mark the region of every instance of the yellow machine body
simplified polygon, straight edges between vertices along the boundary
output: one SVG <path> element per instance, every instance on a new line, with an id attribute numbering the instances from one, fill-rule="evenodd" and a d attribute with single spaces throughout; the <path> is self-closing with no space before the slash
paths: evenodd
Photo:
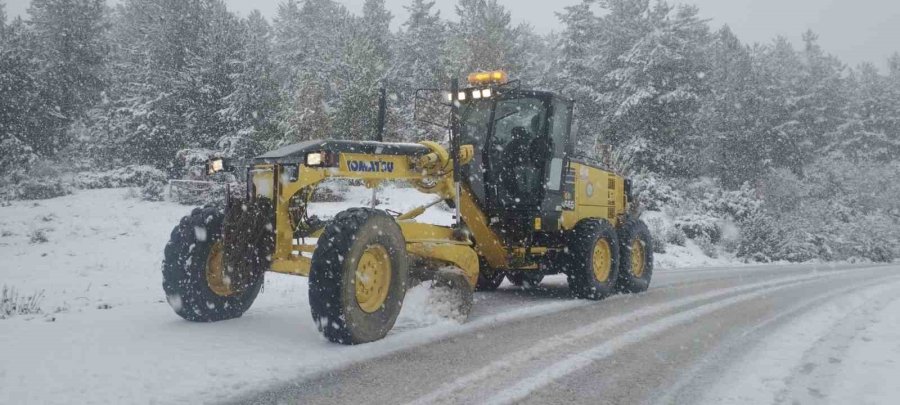
<path id="1" fill-rule="evenodd" d="M 462 234 L 448 227 L 417 222 L 415 218 L 423 213 L 427 207 L 420 207 L 398 216 L 397 220 L 406 241 L 407 253 L 420 259 L 456 266 L 462 270 L 473 289 L 479 274 L 479 255 L 491 268 L 526 270 L 539 267 L 528 256 L 540 256 L 555 248 L 548 246 L 509 246 L 490 228 L 490 220 L 479 206 L 471 191 L 465 185 L 460 188 L 461 194 L 457 196 L 452 177 L 452 160 L 446 149 L 436 143 L 423 142 L 430 152 L 419 156 L 355 153 L 337 153 L 335 167 L 311 167 L 301 163 L 289 167 L 297 169 L 296 176 L 288 176 L 285 163 L 264 163 L 251 166 L 250 173 L 254 196 L 268 198 L 275 202 L 275 248 L 270 271 L 287 274 L 308 276 L 311 270 L 311 256 L 317 246 L 295 237 L 295 222 L 290 211 L 298 204 L 305 210 L 309 202 L 301 197 L 310 195 L 315 186 L 328 179 L 355 179 L 372 188 L 386 181 L 406 181 L 422 192 L 435 195 L 439 200 L 458 201 L 460 214 L 469 232 Z M 625 213 L 627 203 L 624 190 L 624 179 L 620 176 L 583 163 L 569 162 L 567 178 L 574 182 L 572 189 L 565 197 L 571 209 L 559 211 L 562 230 L 570 230 L 580 221 L 587 218 L 601 218 L 616 224 Z M 464 145 L 461 149 L 460 164 L 467 164 L 472 158 L 472 145 Z M 318 230 L 307 236 L 314 240 L 322 231 Z M 541 230 L 541 221 L 538 217 L 535 222 L 536 230 Z M 358 170 L 361 164 L 367 171 Z"/>

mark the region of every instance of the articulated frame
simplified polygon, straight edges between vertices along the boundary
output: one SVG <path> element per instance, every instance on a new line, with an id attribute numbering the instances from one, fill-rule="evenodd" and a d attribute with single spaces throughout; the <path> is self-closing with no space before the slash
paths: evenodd
<path id="1" fill-rule="evenodd" d="M 294 238 L 294 227 L 290 211 L 291 200 L 301 191 L 313 188 L 324 180 L 336 178 L 363 180 L 368 188 L 374 188 L 384 181 L 404 180 L 414 184 L 421 192 L 437 195 L 440 200 L 452 200 L 456 197 L 450 168 L 452 163 L 447 151 L 437 143 L 423 142 L 432 152 L 419 157 L 395 155 L 340 153 L 338 167 L 309 167 L 301 164 L 295 180 L 287 177 L 279 165 L 265 164 L 252 166 L 250 175 L 257 196 L 272 198 L 275 202 L 275 247 L 271 271 L 287 274 L 309 276 L 311 260 L 307 255 L 314 251 L 315 245 L 304 243 Z M 448 227 L 419 223 L 414 219 L 426 211 L 428 206 L 419 207 L 396 218 L 406 241 L 408 253 L 424 259 L 451 264 L 460 267 L 473 289 L 479 273 L 478 252 L 486 257 L 491 265 L 501 268 L 506 266 L 506 252 L 500 240 L 488 226 L 484 215 L 477 206 L 472 194 L 465 191 L 460 197 L 461 213 L 463 219 L 471 228 L 476 240 L 485 242 L 475 246 L 473 241 Z M 350 162 L 378 162 L 381 166 L 391 165 L 391 171 L 350 171 Z M 461 150 L 461 162 L 466 163 L 472 159 L 472 147 L 468 145 Z M 314 239 L 321 234 L 321 230 L 310 235 Z"/>

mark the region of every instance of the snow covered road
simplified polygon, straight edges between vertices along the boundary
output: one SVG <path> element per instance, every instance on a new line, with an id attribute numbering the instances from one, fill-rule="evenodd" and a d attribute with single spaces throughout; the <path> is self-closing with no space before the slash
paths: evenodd
<path id="1" fill-rule="evenodd" d="M 370 403 L 508 403 L 513 402 L 644 403 L 896 403 L 899 394 L 894 383 L 900 375 L 900 266 L 841 265 L 733 266 L 658 270 L 648 294 L 616 297 L 600 302 L 574 300 L 561 277 L 549 277 L 539 289 L 522 289 L 507 285 L 492 293 L 478 293 L 471 320 L 463 326 L 436 316 L 426 308 L 427 292 L 420 287 L 411 291 L 395 329 L 385 340 L 350 348 L 327 343 L 316 331 L 309 313 L 305 279 L 271 274 L 257 302 L 242 318 L 213 324 L 194 324 L 179 319 L 162 299 L 159 271 L 160 253 L 171 228 L 190 208 L 164 203 L 146 203 L 122 197 L 124 190 L 100 190 L 37 203 L 18 202 L 0 209 L 0 256 L 0 283 L 17 288 L 22 295 L 44 289 L 43 313 L 0 320 L 0 403 L 346 403 L 365 400 Z M 37 229 L 45 235 L 47 243 L 31 240 Z M 403 197 L 405 206 L 421 202 Z"/>
<path id="2" fill-rule="evenodd" d="M 894 297 L 900 297 L 900 268 L 894 266 L 861 268 L 850 266 L 824 269 L 811 266 L 772 266 L 742 269 L 677 270 L 658 273 L 656 288 L 641 296 L 623 296 L 543 315 L 538 315 L 455 336 L 272 389 L 263 390 L 238 398 L 237 403 L 351 403 L 365 400 L 376 403 L 592 403 L 848 403 L 847 398 L 868 398 L 867 403 L 896 403 L 896 389 L 889 382 L 900 375 L 897 335 L 900 324 L 887 322 L 898 317 Z M 560 279 L 542 289 L 543 293 L 565 295 L 565 286 Z M 845 355 L 835 359 L 828 354 L 835 342 Z M 883 372 L 874 378 L 863 371 L 872 366 Z M 884 348 L 881 357 L 872 353 L 873 348 Z M 820 365 L 821 374 L 809 376 Z"/>

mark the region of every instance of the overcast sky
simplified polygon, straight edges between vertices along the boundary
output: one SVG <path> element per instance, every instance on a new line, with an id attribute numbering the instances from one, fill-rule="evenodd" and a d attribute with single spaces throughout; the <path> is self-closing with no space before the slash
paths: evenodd
<path id="1" fill-rule="evenodd" d="M 727 23 L 746 42 L 766 42 L 778 35 L 784 35 L 799 45 L 801 32 L 811 28 L 820 35 L 820 42 L 827 51 L 836 55 L 852 66 L 864 61 L 871 61 L 881 68 L 886 66 L 886 58 L 894 52 L 900 51 L 900 0 L 669 0 L 678 3 L 697 4 L 703 17 L 711 19 L 714 28 Z M 566 5 L 578 4 L 581 0 L 497 0 L 511 10 L 515 22 L 527 22 L 540 32 L 548 32 L 560 29 L 554 12 L 562 10 Z M 274 15 L 280 0 L 225 0 L 231 9 L 243 15 L 257 8 L 270 18 Z M 386 0 L 389 9 L 394 13 L 395 28 L 407 17 L 403 8 L 410 0 Z M 30 0 L 6 0 L 8 15 L 13 16 L 25 13 Z M 445 18 L 455 18 L 454 9 L 455 0 L 437 0 L 437 5 Z M 365 0 L 337 0 L 358 14 Z"/>

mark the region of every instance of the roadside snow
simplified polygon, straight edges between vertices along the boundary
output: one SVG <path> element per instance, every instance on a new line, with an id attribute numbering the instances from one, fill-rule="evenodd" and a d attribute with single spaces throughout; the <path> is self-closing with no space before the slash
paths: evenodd
<path id="1" fill-rule="evenodd" d="M 540 300 L 479 305 L 477 301 L 494 299 L 478 294 L 472 318 L 463 326 L 438 316 L 428 305 L 429 293 L 423 286 L 411 289 L 398 323 L 386 340 L 357 347 L 344 347 L 328 343 L 319 335 L 309 315 L 306 279 L 267 273 L 264 290 L 251 309 L 240 319 L 211 324 L 184 322 L 173 313 L 162 294 L 160 269 L 163 249 L 172 229 L 192 208 L 175 204 L 142 202 L 123 189 L 80 191 L 73 195 L 45 201 L 17 201 L 0 208 L 0 285 L 12 286 L 25 296 L 44 290 L 43 314 L 17 316 L 0 322 L 0 403 L 162 403 L 219 401 L 275 383 L 287 381 L 412 346 L 506 321 L 564 310 L 584 304 L 580 301 Z M 380 207 L 401 211 L 430 202 L 434 198 L 411 189 L 388 188 L 379 193 Z M 312 213 L 327 218 L 350 206 L 368 206 L 372 192 L 354 188 L 343 203 L 316 203 Z M 420 218 L 423 222 L 450 224 L 451 212 L 434 207 Z M 690 250 L 666 263 L 697 265 Z M 564 279 L 548 278 L 547 283 L 565 283 Z"/>
<path id="2" fill-rule="evenodd" d="M 900 300 L 896 299 L 880 311 L 870 315 L 869 324 L 860 333 L 858 339 L 854 339 L 842 361 L 843 365 L 833 381 L 834 386 L 827 402 L 835 404 L 900 404 L 900 330 Z"/>
<path id="3" fill-rule="evenodd" d="M 702 403 L 717 404 L 772 404 L 776 403 L 891 404 L 900 403 L 900 389 L 896 383 L 900 375 L 900 290 L 900 282 L 895 282 L 855 292 L 830 300 L 766 337 L 757 347 L 732 364 L 738 365 L 725 373 L 705 394 Z"/>

